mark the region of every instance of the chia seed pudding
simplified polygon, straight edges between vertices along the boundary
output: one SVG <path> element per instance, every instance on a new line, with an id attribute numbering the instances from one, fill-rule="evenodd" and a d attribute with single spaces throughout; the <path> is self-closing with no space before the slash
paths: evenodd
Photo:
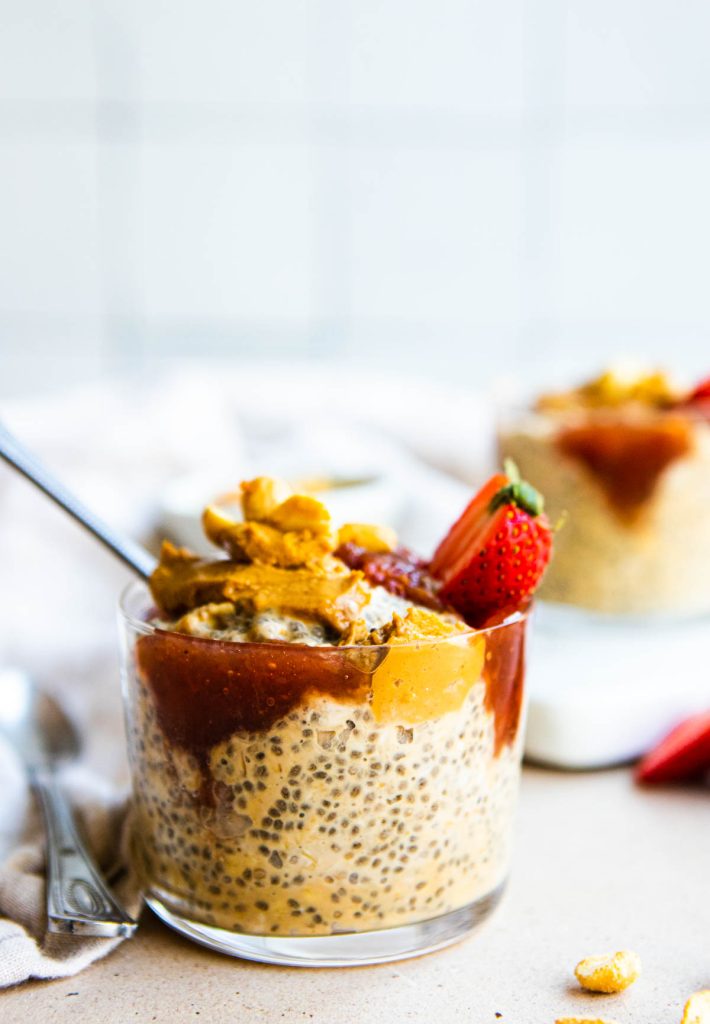
<path id="1" fill-rule="evenodd" d="M 334 556 L 336 536 L 316 558 L 285 567 L 281 537 L 278 561 L 236 558 L 234 544 L 226 545 L 231 561 L 218 567 L 169 548 L 153 581 L 153 602 L 143 588 L 133 588 L 125 603 L 124 681 L 134 792 L 134 848 L 147 890 L 175 913 L 195 922 L 251 936 L 322 936 L 384 929 L 425 921 L 472 904 L 498 891 L 507 874 L 521 751 L 525 617 L 518 614 L 487 630 L 471 630 L 450 610 L 435 607 L 431 594 L 420 604 L 404 584 L 386 591 Z M 312 590 L 296 600 L 283 596 L 284 572 L 293 572 L 297 590 L 307 576 Z M 253 590 L 251 572 L 258 567 L 261 574 Z M 417 597 L 427 581 L 416 577 Z"/>
<path id="2" fill-rule="evenodd" d="M 710 612 L 710 578 L 705 568 L 710 560 L 710 521 L 705 513 L 710 497 L 710 404 L 690 403 L 684 395 L 674 393 L 661 374 L 622 380 L 609 371 L 598 380 L 563 395 L 542 397 L 538 407 L 504 424 L 498 437 L 501 454 L 514 460 L 523 474 L 545 493 L 551 518 L 564 518 L 564 528 L 557 533 L 555 556 L 539 592 L 548 601 L 574 605 L 607 614 L 690 616 Z"/>

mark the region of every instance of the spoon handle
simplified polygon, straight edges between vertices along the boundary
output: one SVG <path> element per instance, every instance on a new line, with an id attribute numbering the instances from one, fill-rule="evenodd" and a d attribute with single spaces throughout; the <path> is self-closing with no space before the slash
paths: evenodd
<path id="1" fill-rule="evenodd" d="M 140 577 L 147 579 L 155 567 L 155 559 L 145 548 L 130 539 L 117 533 L 86 507 L 29 452 L 0 422 L 0 456 L 34 484 L 90 532 Z"/>
<path id="2" fill-rule="evenodd" d="M 135 931 L 137 924 L 109 891 L 76 830 L 68 803 L 51 770 L 42 768 L 31 771 L 32 781 L 41 801 L 47 832 L 47 925 L 49 932 L 106 937 L 128 937 Z"/>

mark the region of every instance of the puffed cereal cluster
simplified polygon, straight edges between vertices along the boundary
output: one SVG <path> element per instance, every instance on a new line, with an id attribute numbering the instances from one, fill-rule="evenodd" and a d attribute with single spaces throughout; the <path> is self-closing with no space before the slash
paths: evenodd
<path id="1" fill-rule="evenodd" d="M 588 957 L 579 962 L 575 969 L 575 974 L 581 986 L 587 990 L 606 994 L 621 992 L 639 978 L 641 970 L 640 958 L 633 951 L 623 950 L 615 953 Z"/>
<path id="2" fill-rule="evenodd" d="M 710 990 L 703 990 L 692 995 L 686 1003 L 682 1019 L 681 1024 L 710 1024 Z"/>
<path id="3" fill-rule="evenodd" d="M 593 1018 L 566 1017 L 556 1019 L 556 1024 L 617 1024 L 617 1022 L 612 1020 L 609 1018 Z"/>
<path id="4" fill-rule="evenodd" d="M 575 975 L 581 986 L 589 991 L 608 994 L 621 992 L 637 980 L 641 972 L 641 962 L 637 954 L 627 949 L 613 953 L 588 957 L 579 962 L 575 968 Z M 710 990 L 704 990 L 691 995 L 685 1005 L 681 1024 L 710 1024 Z M 612 1019 L 599 1017 L 574 1017 L 558 1018 L 554 1024 L 617 1024 Z"/>

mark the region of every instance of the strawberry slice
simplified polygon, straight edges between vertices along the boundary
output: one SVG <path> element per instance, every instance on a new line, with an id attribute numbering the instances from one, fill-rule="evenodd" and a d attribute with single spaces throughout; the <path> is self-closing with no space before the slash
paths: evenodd
<path id="1" fill-rule="evenodd" d="M 514 464 L 506 460 L 505 473 L 494 475 L 472 500 L 438 547 L 430 565 L 430 571 L 443 582 L 439 596 L 453 606 L 471 625 L 480 626 L 499 613 L 525 608 L 541 580 L 551 555 L 552 531 L 543 510 L 543 497 L 530 485 L 522 481 Z"/>
<path id="2" fill-rule="evenodd" d="M 710 376 L 700 382 L 694 389 L 676 403 L 676 407 L 683 410 L 687 410 L 704 419 L 710 420 Z"/>
<path id="3" fill-rule="evenodd" d="M 710 769 L 710 711 L 691 716 L 675 728 L 652 750 L 641 760 L 636 770 L 636 780 L 643 783 L 667 783 L 698 778 L 705 770 Z"/>
<path id="4" fill-rule="evenodd" d="M 710 376 L 699 383 L 686 400 L 686 401 L 691 403 L 710 400 Z"/>
<path id="5" fill-rule="evenodd" d="M 512 482 L 505 473 L 497 473 L 485 484 L 475 496 L 438 546 L 429 567 L 433 575 L 442 577 L 445 566 L 454 564 L 469 549 L 471 541 L 487 517 L 489 506 L 495 495 Z"/>

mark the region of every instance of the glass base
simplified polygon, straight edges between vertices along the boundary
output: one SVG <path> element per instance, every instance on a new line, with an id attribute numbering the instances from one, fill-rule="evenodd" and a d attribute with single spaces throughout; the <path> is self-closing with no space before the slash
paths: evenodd
<path id="1" fill-rule="evenodd" d="M 462 939 L 487 918 L 499 902 L 505 886 L 504 882 L 491 893 L 455 911 L 415 924 L 360 933 L 348 933 L 339 935 L 280 937 L 252 935 L 230 931 L 192 921 L 172 911 L 156 896 L 147 893 L 146 902 L 161 920 L 179 933 L 209 948 L 235 957 L 283 966 L 322 967 L 357 966 L 382 963 L 418 956 L 440 949 Z"/>

